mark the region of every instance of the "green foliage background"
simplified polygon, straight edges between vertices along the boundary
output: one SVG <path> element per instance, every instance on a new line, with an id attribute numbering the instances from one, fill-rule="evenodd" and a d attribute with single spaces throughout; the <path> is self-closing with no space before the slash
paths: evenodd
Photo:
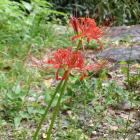
<path id="1" fill-rule="evenodd" d="M 79 16 L 85 16 L 85 11 L 87 7 L 89 8 L 90 12 L 90 17 L 93 17 L 96 12 L 99 11 L 98 16 L 99 18 L 100 16 L 99 22 L 102 22 L 103 18 L 103 14 L 105 16 L 109 15 L 116 16 L 117 20 L 116 19 L 116 24 L 121 25 L 131 25 L 140 23 L 140 2 L 137 0 L 47 0 L 53 4 L 53 8 L 56 10 L 64 12 L 71 14 L 72 14 L 75 8 L 77 7 L 78 9 Z"/>
<path id="2" fill-rule="evenodd" d="M 59 22 L 55 21 L 55 16 L 57 15 L 61 15 L 65 16 L 65 14 L 61 12 L 55 11 L 57 10 L 52 9 L 52 4 L 44 0 L 33 0 L 29 3 L 21 0 L 20 2 L 13 1 L 7 0 L 0 0 L 0 47 L 2 52 L 10 52 L 14 55 L 12 56 L 17 56 L 22 50 L 22 55 L 24 50 L 25 54 L 27 54 L 27 49 L 31 47 L 33 43 L 36 46 L 42 46 L 39 44 L 43 44 L 46 45 L 45 43 L 49 44 L 48 43 L 48 41 L 53 32 L 51 32 L 52 27 L 48 28 L 47 28 L 49 24 L 51 24 L 49 21 L 51 16 L 52 20 L 52 23 Z"/>

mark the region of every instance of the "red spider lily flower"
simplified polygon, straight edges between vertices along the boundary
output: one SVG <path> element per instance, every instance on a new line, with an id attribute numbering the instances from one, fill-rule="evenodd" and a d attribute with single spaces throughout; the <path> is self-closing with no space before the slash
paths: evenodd
<path id="1" fill-rule="evenodd" d="M 74 30 L 77 34 L 76 36 L 72 37 L 72 41 L 73 40 L 77 38 L 87 38 L 87 41 L 89 44 L 90 40 L 90 39 L 94 39 L 97 40 L 97 43 L 100 43 L 100 50 L 102 50 L 102 44 L 99 39 L 99 38 L 107 36 L 108 36 L 112 35 L 108 32 L 110 31 L 109 28 L 112 24 L 113 23 L 108 24 L 108 27 L 107 25 L 106 27 L 107 24 L 103 24 L 106 25 L 101 28 L 97 27 L 95 20 L 90 18 L 76 18 L 70 17 L 70 23 L 71 23 Z M 114 22 L 113 20 L 112 22 Z"/>
<path id="2" fill-rule="evenodd" d="M 82 30 L 83 32 L 85 28 L 89 27 L 90 24 L 94 25 L 96 28 L 96 23 L 94 19 L 89 18 L 74 18 L 71 16 L 70 17 L 70 21 L 69 22 L 73 25 L 69 27 L 73 27 L 74 30 L 77 34 L 82 32 Z M 85 24 L 84 20 L 85 22 L 85 19 L 86 19 L 86 24 Z M 81 19 L 81 23 L 80 21 Z"/>
<path id="3" fill-rule="evenodd" d="M 55 68 L 57 69 L 56 74 L 56 80 L 63 80 L 67 78 L 70 74 L 73 69 L 74 69 L 82 73 L 82 77 L 79 79 L 82 80 L 87 76 L 87 70 L 92 71 L 94 71 L 107 68 L 108 66 L 108 64 L 106 60 L 101 61 L 92 65 L 87 66 L 84 64 L 86 64 L 81 52 L 72 51 L 71 48 L 66 49 L 68 50 L 60 49 L 54 53 L 54 58 L 50 59 L 49 59 L 46 61 L 41 61 L 37 59 L 34 57 L 32 57 L 33 61 L 40 67 L 47 71 L 48 70 L 44 69 L 45 67 L 48 68 Z M 58 76 L 59 74 L 60 69 L 62 69 L 66 71 L 66 74 L 61 78 Z"/>
<path id="4" fill-rule="evenodd" d="M 73 27 L 73 28 L 77 35 L 78 33 L 78 23 L 80 25 L 77 18 L 72 18 L 74 17 L 70 16 L 70 21 L 69 22 L 73 25 L 69 27 Z"/>

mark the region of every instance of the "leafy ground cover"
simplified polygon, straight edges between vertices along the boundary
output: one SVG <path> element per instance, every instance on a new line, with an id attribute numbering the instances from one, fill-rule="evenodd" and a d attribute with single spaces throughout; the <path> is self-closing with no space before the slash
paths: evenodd
<path id="1" fill-rule="evenodd" d="M 72 32 L 68 29 L 62 26 L 57 27 L 54 23 L 44 21 L 39 18 L 39 11 L 43 12 L 44 18 L 48 13 L 38 7 L 34 7 L 35 3 L 30 4 L 24 3 L 21 5 L 13 2 L 12 9 L 11 8 L 8 0 L 6 1 L 0 2 L 1 7 L 3 8 L 0 12 L 2 19 L 0 28 L 1 32 L 0 37 L 1 37 L 0 46 L 0 126 L 0 140 L 28 140 L 32 139 L 38 124 L 44 111 L 52 96 L 58 83 L 55 79 L 53 72 L 44 72 L 32 62 L 29 54 L 32 53 L 38 58 L 48 58 L 56 50 L 60 48 L 66 48 L 71 45 L 75 48 L 76 41 L 71 41 Z M 102 140 L 124 140 L 136 140 L 140 139 L 140 114 L 139 110 L 140 106 L 139 102 L 140 100 L 140 77 L 139 64 L 131 64 L 124 62 L 117 64 L 112 61 L 112 68 L 95 72 L 89 72 L 89 76 L 83 81 L 78 81 L 79 77 L 75 77 L 72 73 L 71 78 L 61 104 L 61 106 L 54 126 L 52 139 L 65 140 L 95 140 L 93 139 Z M 45 139 L 54 107 L 58 99 L 57 95 L 53 103 L 50 111 L 43 125 L 38 139 Z M 89 60 L 93 60 L 98 44 L 93 41 L 90 45 L 90 50 L 86 49 L 87 44 L 85 44 L 85 56 L 87 56 Z M 116 47 L 121 45 L 123 46 L 132 45 L 134 42 L 124 42 L 118 43 L 108 41 L 103 43 L 106 48 L 109 46 Z M 19 14 L 19 5 L 31 11 L 30 15 L 24 15 L 22 9 Z M 50 12 L 49 14 L 55 13 L 59 14 L 55 11 L 48 11 Z M 7 7 L 13 11 L 8 11 Z M 44 6 L 42 2 L 40 6 Z M 47 3 L 49 10 L 49 3 Z M 116 69 L 113 65 L 118 67 Z"/>
<path id="2" fill-rule="evenodd" d="M 129 88 L 127 79 L 128 75 L 128 64 L 124 62 L 120 64 L 114 64 L 120 66 L 116 69 L 111 69 L 94 72 L 89 73 L 89 77 L 82 82 L 77 79 L 76 77 L 72 76 L 72 83 L 68 84 L 67 90 L 63 99 L 57 120 L 54 127 L 53 134 L 53 139 L 69 139 L 73 140 L 88 139 L 98 139 L 102 140 L 113 139 L 139 139 L 140 124 L 139 115 L 139 99 L 140 93 L 139 80 L 139 64 L 130 65 L 129 72 L 132 75 L 129 80 Z M 1 107 L 0 109 L 1 113 L 0 120 L 1 128 L 0 139 L 7 140 L 32 139 L 33 135 L 47 104 L 50 100 L 55 88 L 58 83 L 55 80 L 54 73 L 50 73 L 44 72 L 35 66 L 35 65 L 30 59 L 30 55 L 24 55 L 21 51 L 14 55 L 12 49 L 6 52 L 7 46 L 3 45 L 1 52 L 1 64 L 0 77 L 1 81 L 0 88 L 1 89 L 0 96 Z M 70 32 L 63 33 L 60 35 L 66 37 L 59 39 L 60 31 L 57 30 L 54 32 L 56 28 L 52 27 L 51 28 L 55 35 L 49 36 L 51 41 L 46 44 L 49 46 L 56 46 L 56 43 L 53 38 L 58 41 L 57 44 L 57 48 L 53 47 L 43 48 L 43 45 L 39 51 L 35 46 L 32 46 L 30 51 L 38 57 L 42 56 L 46 58 L 58 48 L 62 45 L 70 43 L 65 41 L 70 39 Z M 40 140 L 46 137 L 47 130 L 50 121 L 51 111 L 50 111 L 40 133 Z M 97 52 L 92 50 L 85 50 L 86 56 L 92 59 Z M 53 112 L 53 107 L 56 103 L 58 97 L 56 97 L 51 109 Z"/>

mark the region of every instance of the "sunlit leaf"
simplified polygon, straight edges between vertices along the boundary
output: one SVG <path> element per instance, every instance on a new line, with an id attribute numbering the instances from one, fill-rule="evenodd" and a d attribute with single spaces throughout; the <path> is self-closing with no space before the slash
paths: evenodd
<path id="1" fill-rule="evenodd" d="M 30 118 L 30 116 L 27 112 L 23 111 L 19 111 L 19 112 L 23 119 L 24 118 Z"/>
<path id="2" fill-rule="evenodd" d="M 19 117 L 14 117 L 14 120 L 15 128 L 18 128 L 22 119 L 22 117 L 18 116 Z"/>
<path id="3" fill-rule="evenodd" d="M 27 10 L 31 11 L 32 9 L 32 5 L 31 4 L 24 1 L 22 1 L 22 3 Z"/>
<path id="4" fill-rule="evenodd" d="M 34 109 L 33 107 L 27 107 L 28 113 L 31 114 L 33 113 Z"/>

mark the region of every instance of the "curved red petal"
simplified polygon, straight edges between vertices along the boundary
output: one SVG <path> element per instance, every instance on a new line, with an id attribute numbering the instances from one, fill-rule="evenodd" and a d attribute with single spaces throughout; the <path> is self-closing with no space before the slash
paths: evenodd
<path id="1" fill-rule="evenodd" d="M 56 74 L 56 80 L 61 80 L 63 79 L 58 77 L 59 71 L 59 69 L 57 69 Z"/>
<path id="2" fill-rule="evenodd" d="M 70 74 L 70 70 L 68 70 L 66 74 L 62 77 L 62 80 L 65 80 Z"/>
<path id="3" fill-rule="evenodd" d="M 72 41 L 73 40 L 77 38 L 85 37 L 86 36 L 82 34 L 80 35 L 79 35 L 72 37 Z"/>
<path id="4" fill-rule="evenodd" d="M 84 79 L 87 75 L 84 73 L 82 73 L 82 78 L 81 76 L 80 81 L 83 81 Z"/>

